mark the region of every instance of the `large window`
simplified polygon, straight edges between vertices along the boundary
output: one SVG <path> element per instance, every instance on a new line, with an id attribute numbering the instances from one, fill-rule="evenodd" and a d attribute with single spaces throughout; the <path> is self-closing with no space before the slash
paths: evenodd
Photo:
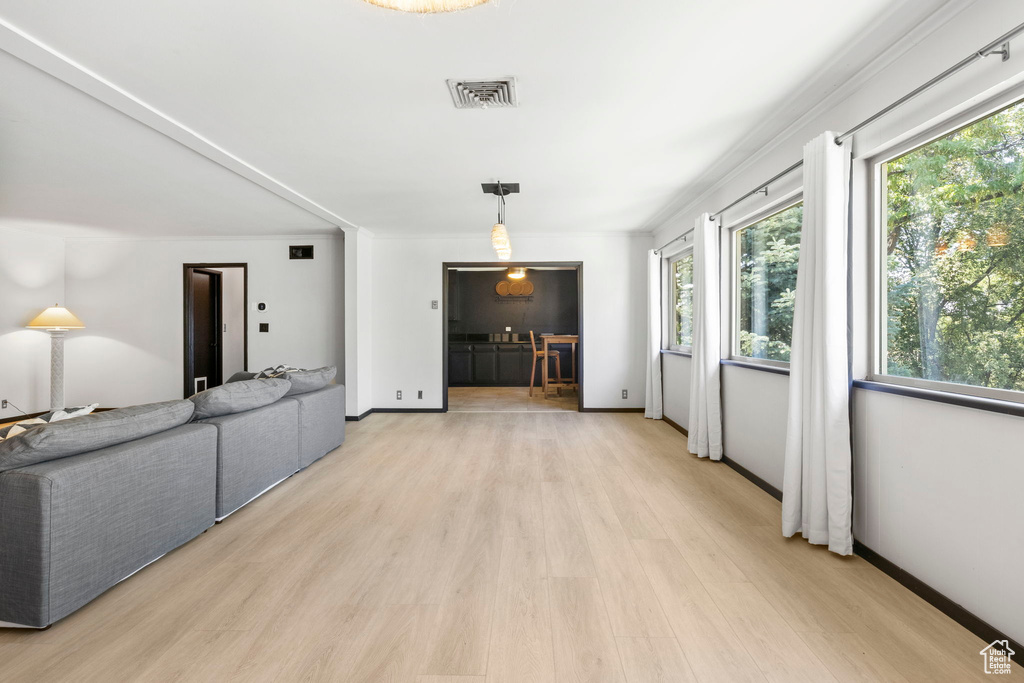
<path id="1" fill-rule="evenodd" d="M 670 348 L 677 351 L 692 352 L 693 320 L 693 255 L 691 251 L 670 262 L 669 276 L 671 297 L 670 302 Z"/>
<path id="2" fill-rule="evenodd" d="M 1024 153 L 1024 101 L 882 164 L 882 261 L 880 369 L 881 374 L 930 382 L 945 382 L 997 390 L 1024 391 Z"/>
<path id="3" fill-rule="evenodd" d="M 801 202 L 737 231 L 735 235 L 736 262 L 734 355 L 745 358 L 782 362 L 789 362 L 803 207 Z"/>

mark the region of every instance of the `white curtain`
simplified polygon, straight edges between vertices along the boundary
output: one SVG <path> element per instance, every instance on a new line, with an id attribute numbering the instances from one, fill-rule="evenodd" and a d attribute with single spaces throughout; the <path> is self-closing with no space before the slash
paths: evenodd
<path id="1" fill-rule="evenodd" d="M 721 309 L 720 286 L 719 228 L 706 212 L 698 218 L 695 226 L 693 310 L 693 347 L 691 367 L 690 404 L 688 449 L 692 453 L 715 460 L 722 459 L 722 434 L 720 381 L 721 335 L 720 313 Z"/>
<path id="2" fill-rule="evenodd" d="M 663 415 L 663 405 L 661 359 L 662 326 L 661 287 L 662 282 L 661 271 L 661 256 L 654 250 L 648 250 L 648 321 L 645 417 L 660 420 Z"/>
<path id="3" fill-rule="evenodd" d="M 836 133 L 827 132 L 804 146 L 804 212 L 795 303 L 790 371 L 789 410 L 783 493 L 783 532 L 788 538 L 799 532 L 813 544 L 827 544 L 830 550 L 842 555 L 852 554 L 852 465 L 849 412 L 850 382 L 848 326 L 848 238 L 850 163 L 850 145 L 835 145 Z"/>

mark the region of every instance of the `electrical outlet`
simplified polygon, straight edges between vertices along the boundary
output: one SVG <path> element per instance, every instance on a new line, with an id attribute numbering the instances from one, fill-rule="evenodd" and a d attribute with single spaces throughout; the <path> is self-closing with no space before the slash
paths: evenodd
<path id="1" fill-rule="evenodd" d="M 627 399 L 628 397 L 628 390 L 624 389 L 622 391 L 622 399 Z"/>
<path id="2" fill-rule="evenodd" d="M 438 300 L 432 300 L 431 303 L 431 307 L 433 310 L 437 310 L 439 308 L 439 304 Z"/>
<path id="3" fill-rule="evenodd" d="M 420 390 L 418 392 L 418 399 L 423 399 L 423 392 L 424 391 Z"/>
<path id="4" fill-rule="evenodd" d="M 506 326 L 505 330 L 506 332 L 510 332 L 512 331 L 512 327 L 510 326 Z"/>
<path id="5" fill-rule="evenodd" d="M 403 391 L 399 390 L 396 392 L 397 396 L 397 400 L 402 400 L 402 392 Z"/>
<path id="6" fill-rule="evenodd" d="M 7 409 L 8 405 L 8 400 L 4 399 L 0 402 L 0 409 Z"/>

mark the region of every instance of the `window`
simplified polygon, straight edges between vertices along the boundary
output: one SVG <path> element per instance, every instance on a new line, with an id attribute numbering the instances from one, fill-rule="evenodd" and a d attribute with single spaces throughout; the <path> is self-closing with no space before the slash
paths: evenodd
<path id="1" fill-rule="evenodd" d="M 803 213 L 802 203 L 798 203 L 737 231 L 735 235 L 736 268 L 734 302 L 734 356 L 785 363 L 789 362 L 799 250 Z"/>
<path id="2" fill-rule="evenodd" d="M 879 371 L 890 378 L 909 378 L 914 383 L 946 382 L 980 389 L 958 388 L 962 392 L 1000 397 L 1005 390 L 1024 392 L 1024 153 L 1024 101 L 1014 105 L 881 164 L 881 274 Z"/>
<path id="3" fill-rule="evenodd" d="M 669 345 L 672 350 L 683 351 L 688 353 L 692 351 L 693 320 L 693 253 L 691 251 L 670 262 L 669 270 L 670 292 L 670 332 Z"/>

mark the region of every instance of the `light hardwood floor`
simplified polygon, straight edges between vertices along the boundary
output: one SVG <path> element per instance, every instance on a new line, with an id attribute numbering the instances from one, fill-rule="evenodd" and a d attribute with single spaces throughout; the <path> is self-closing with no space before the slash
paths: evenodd
<path id="1" fill-rule="evenodd" d="M 630 683 L 704 681 L 984 681 L 979 651 L 985 644 L 859 558 L 842 558 L 779 534 L 779 504 L 727 467 L 688 456 L 683 437 L 664 424 L 632 414 L 521 413 L 380 414 L 350 426 L 346 445 L 45 632 L 0 631 L 0 681 L 408 681 L 422 683 L 621 681 Z"/>
<path id="2" fill-rule="evenodd" d="M 553 390 L 545 399 L 539 386 L 534 388 L 534 395 L 530 397 L 528 387 L 450 387 L 449 392 L 449 412 L 499 412 L 576 411 L 578 407 L 578 394 L 573 390 L 564 389 L 560 397 Z"/>

